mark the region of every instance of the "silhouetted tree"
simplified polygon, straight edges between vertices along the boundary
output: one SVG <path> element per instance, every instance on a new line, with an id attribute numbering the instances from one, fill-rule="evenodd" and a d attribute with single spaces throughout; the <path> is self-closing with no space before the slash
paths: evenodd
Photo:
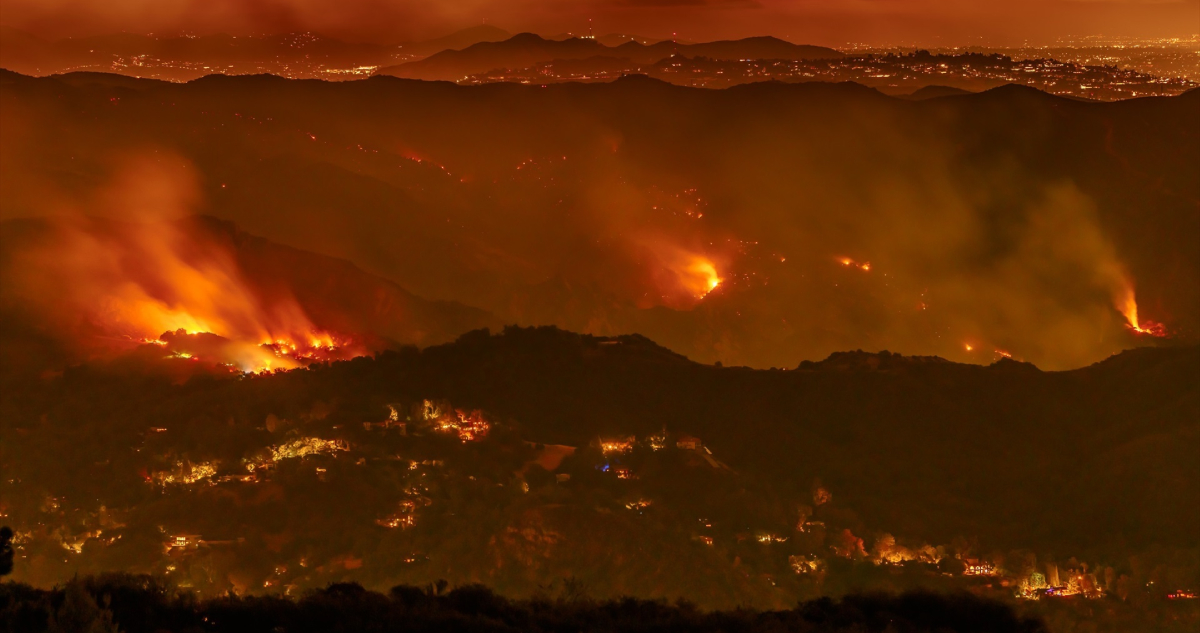
<path id="1" fill-rule="evenodd" d="M 0 576 L 4 576 L 10 574 L 13 569 L 14 552 L 12 545 L 13 532 L 8 526 L 0 527 Z"/>
<path id="2" fill-rule="evenodd" d="M 62 602 L 58 608 L 52 612 L 47 629 L 51 633 L 118 633 L 118 626 L 114 623 L 112 611 L 99 606 L 82 582 L 77 579 L 67 584 Z"/>

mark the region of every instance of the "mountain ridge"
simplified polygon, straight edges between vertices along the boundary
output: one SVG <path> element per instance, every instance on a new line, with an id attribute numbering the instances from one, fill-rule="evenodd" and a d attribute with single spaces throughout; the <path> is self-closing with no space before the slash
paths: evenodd
<path id="1" fill-rule="evenodd" d="M 132 73 L 153 74 L 165 80 L 189 80 L 218 69 L 239 73 L 262 71 L 265 67 L 279 72 L 301 65 L 323 64 L 321 68 L 308 68 L 317 77 L 326 68 L 342 69 L 392 64 L 399 59 L 417 59 L 444 50 L 463 48 L 477 43 L 507 38 L 511 35 L 505 30 L 489 25 L 477 25 L 432 39 L 389 44 L 354 42 L 309 32 L 254 36 L 236 36 L 227 34 L 163 37 L 126 32 L 49 41 L 8 27 L 0 27 L 0 62 L 6 69 L 44 76 L 77 69 L 106 70 L 126 69 Z"/>
<path id="2" fill-rule="evenodd" d="M 433 55 L 423 60 L 379 68 L 374 74 L 426 80 L 454 80 L 472 74 L 500 68 L 517 69 L 556 59 L 577 59 L 605 55 L 629 60 L 636 63 L 652 63 L 675 54 L 681 54 L 719 59 L 759 58 L 764 59 L 826 59 L 844 57 L 843 53 L 829 48 L 807 45 L 797 45 L 777 38 L 766 36 L 692 44 L 677 44 L 665 41 L 647 45 L 632 41 L 616 46 L 607 46 L 594 40 L 578 38 L 563 40 L 549 40 L 532 33 L 521 33 L 501 42 L 483 42 L 458 51 L 448 50 Z"/>

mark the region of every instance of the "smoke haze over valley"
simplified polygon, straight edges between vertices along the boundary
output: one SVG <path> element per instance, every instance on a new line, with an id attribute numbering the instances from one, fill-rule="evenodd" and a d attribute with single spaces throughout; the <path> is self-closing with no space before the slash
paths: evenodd
<path id="1" fill-rule="evenodd" d="M 1195 632 L 1200 619 L 1200 117 L 1200 36 L 1196 2 L 584 2 L 120 2 L 14 0 L 0 19 L 0 631 L 178 631 L 706 631 L 1090 633 Z"/>
<path id="2" fill-rule="evenodd" d="M 1048 369 L 1079 367 L 1131 346 L 1156 341 L 1129 328 L 1127 298 L 1134 297 L 1139 317 L 1163 324 L 1174 340 L 1193 340 L 1200 303 L 1200 251 L 1195 104 L 1197 95 L 1107 105 L 1078 103 L 1016 88 L 911 103 L 850 85 L 757 85 L 717 93 L 685 89 L 637 78 L 593 86 L 459 88 L 381 78 L 346 84 L 315 84 L 262 77 L 212 78 L 179 86 L 85 75 L 40 80 L 7 75 L 4 87 L 8 129 L 3 186 L 6 217 L 101 213 L 119 221 L 147 214 L 210 214 L 270 240 L 345 259 L 426 299 L 454 301 L 487 311 L 501 322 L 562 327 L 602 335 L 640 332 L 702 362 L 785 367 L 847 349 L 890 350 L 989 364 L 1003 351 Z"/>

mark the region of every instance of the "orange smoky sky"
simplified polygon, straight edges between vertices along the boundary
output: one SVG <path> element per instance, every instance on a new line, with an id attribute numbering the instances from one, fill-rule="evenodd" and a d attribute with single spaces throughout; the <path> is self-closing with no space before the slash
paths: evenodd
<path id="1" fill-rule="evenodd" d="M 446 0 L 434 2 L 423 0 L 4 0 L 0 24 L 47 38 L 55 38 L 125 32 L 171 35 L 223 33 L 241 35 L 312 31 L 349 40 L 392 43 L 439 36 L 454 30 L 486 22 L 514 32 L 531 31 L 548 35 L 585 32 L 590 18 L 597 34 L 619 33 L 700 40 L 772 35 L 798 42 L 831 45 L 853 42 L 905 45 L 1003 45 L 1050 42 L 1062 36 L 1097 34 L 1145 38 L 1190 36 L 1200 32 L 1200 0 Z"/>

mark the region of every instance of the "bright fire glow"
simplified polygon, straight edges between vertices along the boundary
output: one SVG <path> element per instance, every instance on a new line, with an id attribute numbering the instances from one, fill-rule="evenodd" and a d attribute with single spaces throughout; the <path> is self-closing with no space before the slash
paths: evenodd
<path id="1" fill-rule="evenodd" d="M 603 439 L 600 442 L 600 447 L 603 454 L 607 456 L 626 453 L 632 450 L 634 442 L 634 437 L 629 437 L 625 438 Z"/>
<path id="2" fill-rule="evenodd" d="M 698 298 L 702 298 L 715 289 L 723 281 L 719 276 L 714 264 L 708 259 L 701 257 L 697 257 L 683 270 L 686 274 L 682 276 L 686 287 Z"/>
<path id="3" fill-rule="evenodd" d="M 1117 300 L 1117 308 L 1125 317 L 1127 321 L 1126 327 L 1138 335 L 1147 335 L 1157 337 L 1164 337 L 1168 335 L 1168 331 L 1163 324 L 1148 320 L 1139 320 L 1138 308 L 1134 290 L 1131 283 L 1126 283 L 1122 293 Z"/>
<path id="4" fill-rule="evenodd" d="M 197 360 L 252 372 L 297 368 L 310 361 L 344 358 L 363 353 L 350 351 L 347 341 L 316 326 L 286 287 L 260 288 L 246 281 L 234 247 L 202 226 L 163 221 L 107 225 L 82 219 L 57 222 L 54 242 L 29 254 L 17 269 L 29 272 L 16 282 L 30 291 L 31 303 L 43 304 L 45 313 L 56 319 L 65 316 L 62 335 L 79 337 L 67 325 L 84 314 L 92 333 L 73 342 L 90 347 L 112 347 L 118 341 L 166 348 L 167 358 Z M 53 295 L 42 292 L 42 288 L 57 288 Z"/>
<path id="5" fill-rule="evenodd" d="M 716 290 L 725 280 L 720 273 L 721 260 L 709 253 L 680 246 L 665 239 L 647 239 L 643 241 L 652 291 L 646 295 L 650 298 L 642 307 L 664 304 L 676 308 L 690 308 Z"/>
<path id="6" fill-rule="evenodd" d="M 841 257 L 838 261 L 844 266 L 857 268 L 865 272 L 869 272 L 871 269 L 871 264 L 869 261 L 865 262 L 857 262 L 849 258 Z"/>

